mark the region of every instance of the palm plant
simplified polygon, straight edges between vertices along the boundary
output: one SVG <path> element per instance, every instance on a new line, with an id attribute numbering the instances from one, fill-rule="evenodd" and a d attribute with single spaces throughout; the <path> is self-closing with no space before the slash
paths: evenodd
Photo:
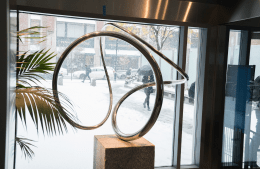
<path id="1" fill-rule="evenodd" d="M 77 120 L 76 116 L 69 112 L 74 112 L 73 105 L 69 98 L 63 94 L 59 92 L 58 93 L 62 100 L 61 104 L 58 104 L 55 97 L 53 95 L 53 90 L 41 86 L 41 80 L 45 80 L 43 77 L 44 74 L 48 74 L 50 71 L 54 71 L 55 63 L 49 62 L 57 55 L 49 50 L 44 49 L 31 53 L 28 51 L 24 52 L 17 57 L 17 69 L 16 102 L 16 106 L 17 112 L 22 122 L 26 125 L 26 117 L 29 116 L 34 123 L 38 132 L 39 126 L 43 133 L 51 134 L 51 135 L 64 132 L 64 130 L 67 131 L 67 127 L 66 118 L 63 117 L 68 117 L 73 120 Z M 31 146 L 35 146 L 30 142 L 34 141 L 29 139 L 21 137 L 16 137 L 16 142 L 20 147 L 25 157 L 33 158 L 34 153 L 30 147 Z M 17 37 L 22 43 L 22 37 L 30 38 L 31 35 L 40 35 L 37 37 L 31 37 L 35 39 L 36 38 L 43 42 L 46 36 L 41 36 L 40 32 L 36 30 L 44 27 L 33 27 L 17 32 Z"/>

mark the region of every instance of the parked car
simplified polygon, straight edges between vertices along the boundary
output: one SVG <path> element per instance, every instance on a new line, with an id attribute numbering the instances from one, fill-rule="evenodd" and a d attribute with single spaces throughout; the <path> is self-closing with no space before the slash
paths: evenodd
<path id="1" fill-rule="evenodd" d="M 85 75 L 85 70 L 81 70 L 83 71 L 75 71 L 72 75 L 72 76 L 80 79 L 84 79 L 83 78 Z"/>
<path id="2" fill-rule="evenodd" d="M 91 73 L 89 75 L 91 79 L 106 79 L 105 72 L 103 67 L 91 67 L 93 68 L 89 68 L 91 69 Z M 83 71 L 76 71 L 73 73 L 73 77 L 80 78 L 78 79 L 83 79 L 85 75 L 86 71 L 85 73 L 85 70 L 81 70 Z M 107 67 L 108 74 L 111 80 L 114 78 L 114 69 L 111 67 Z"/>
<path id="3" fill-rule="evenodd" d="M 105 72 L 103 67 L 94 67 L 92 68 L 91 69 L 91 73 L 89 75 L 91 79 L 106 79 L 106 77 Z M 111 80 L 114 79 L 114 69 L 111 67 L 107 67 L 107 70 L 109 77 Z"/>
<path id="4" fill-rule="evenodd" d="M 117 76 L 117 78 L 121 79 L 125 79 L 127 77 L 126 72 L 126 70 L 120 70 L 116 72 Z M 136 74 L 138 69 L 132 69 L 131 71 L 131 75 L 135 75 Z"/>
<path id="5" fill-rule="evenodd" d="M 61 67 L 59 71 L 59 73 L 63 75 L 63 76 L 68 74 L 67 71 L 67 69 Z"/>

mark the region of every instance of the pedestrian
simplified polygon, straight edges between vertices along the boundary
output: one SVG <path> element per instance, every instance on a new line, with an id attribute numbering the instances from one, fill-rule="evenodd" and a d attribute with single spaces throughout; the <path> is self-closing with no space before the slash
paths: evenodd
<path id="1" fill-rule="evenodd" d="M 85 65 L 86 69 L 86 72 L 82 82 L 84 83 L 84 82 L 87 76 L 89 79 L 91 84 L 91 79 L 89 75 L 91 72 L 91 70 L 89 66 Z"/>
<path id="2" fill-rule="evenodd" d="M 153 94 L 153 89 L 152 87 L 148 87 L 144 89 L 144 91 L 146 95 L 146 97 L 143 104 L 144 108 L 146 108 L 146 103 L 147 105 L 148 111 L 150 111 L 149 103 L 150 95 L 152 92 Z M 152 75 L 144 75 L 142 79 L 143 84 L 147 83 L 154 82 L 154 77 L 152 73 L 150 74 Z"/>
<path id="3" fill-rule="evenodd" d="M 117 75 L 116 71 L 112 72 L 114 73 L 114 81 L 116 81 Z"/>
<path id="4" fill-rule="evenodd" d="M 127 76 L 130 76 L 131 74 L 131 68 L 129 68 L 126 73 Z"/>
<path id="5" fill-rule="evenodd" d="M 127 84 L 131 82 L 131 70 L 133 69 L 129 68 L 126 72 L 126 75 L 125 84 Z"/>
<path id="6" fill-rule="evenodd" d="M 193 102 L 194 101 L 195 93 L 195 82 L 193 82 L 190 87 L 188 91 L 189 98 L 189 102 Z"/>

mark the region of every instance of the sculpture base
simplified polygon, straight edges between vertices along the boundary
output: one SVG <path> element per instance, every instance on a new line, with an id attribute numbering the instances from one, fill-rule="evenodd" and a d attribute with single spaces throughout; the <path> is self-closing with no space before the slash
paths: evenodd
<path id="1" fill-rule="evenodd" d="M 144 138 L 142 138 L 135 140 L 126 142 L 121 140 L 114 135 L 94 135 L 94 169 L 117 169 L 121 168 L 128 169 L 154 169 L 154 162 L 155 146 Z"/>

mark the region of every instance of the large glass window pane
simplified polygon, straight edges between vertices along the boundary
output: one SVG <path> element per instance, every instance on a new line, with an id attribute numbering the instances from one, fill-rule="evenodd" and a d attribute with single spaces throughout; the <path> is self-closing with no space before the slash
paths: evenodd
<path id="1" fill-rule="evenodd" d="M 251 41 L 251 45 L 250 56 L 249 65 L 255 66 L 254 81 L 252 81 L 250 85 L 251 95 L 251 102 L 252 107 L 247 111 L 248 119 L 246 128 L 247 133 L 245 133 L 246 135 L 244 145 L 245 149 L 244 158 L 244 162 L 249 162 L 248 166 L 259 167 L 260 165 L 260 113 L 260 62 L 260 55 L 259 57 L 260 45 L 259 32 L 254 32 L 251 37 L 256 37 L 256 39 L 252 39 Z"/>
<path id="2" fill-rule="evenodd" d="M 36 38 L 41 36 L 38 34 L 31 34 L 30 37 L 31 37 L 30 42 L 30 49 L 31 51 L 35 51 L 39 50 L 39 45 L 35 44 L 37 43 L 37 39 Z M 36 15 L 31 15 L 30 22 L 30 27 L 40 27 L 41 25 L 41 17 Z M 41 30 L 39 29 L 35 29 L 35 31 L 41 32 Z"/>
<path id="3" fill-rule="evenodd" d="M 90 33 L 95 31 L 95 25 L 93 25 L 87 24 L 85 28 L 86 28 L 86 33 Z"/>
<path id="4" fill-rule="evenodd" d="M 234 136 L 234 128 L 235 116 L 236 98 L 237 76 L 237 72 L 239 64 L 239 46 L 240 42 L 236 42 L 237 38 L 239 40 L 240 33 L 241 31 L 234 30 L 230 30 L 229 38 L 228 57 L 227 73 L 225 95 L 225 107 L 224 118 L 223 135 L 222 162 L 224 166 L 229 166 L 233 161 Z"/>
<path id="5" fill-rule="evenodd" d="M 249 65 L 243 62 L 247 56 L 241 54 L 244 52 L 238 53 L 240 58 L 237 58 L 236 64 L 228 64 L 227 67 L 226 92 L 225 93 L 225 111 L 224 118 L 223 135 L 223 139 L 222 160 L 223 166 L 230 167 L 230 166 L 242 168 L 254 168 L 258 167 L 259 163 L 259 142 L 260 144 L 259 135 L 258 115 L 259 105 L 259 94 L 258 90 L 259 86 L 258 77 L 260 73 L 257 68 L 258 64 L 258 60 L 257 51 L 258 49 L 257 44 L 260 42 L 257 40 L 252 40 L 251 43 L 250 56 L 250 60 Z M 240 50 L 245 50 L 247 46 L 242 46 Z M 242 31 L 241 34 L 246 34 L 248 31 Z M 239 32 L 231 30 L 229 35 L 232 36 L 231 32 Z M 240 34 L 236 34 L 244 38 L 247 36 L 241 36 Z M 248 39 L 243 39 L 241 40 L 245 41 Z M 240 39 L 239 37 L 236 38 Z"/>
<path id="6" fill-rule="evenodd" d="M 99 52 L 99 38 L 94 39 L 90 39 L 75 47 L 64 61 L 60 70 L 63 80 L 58 87 L 59 92 L 66 94 L 70 100 L 74 103 L 78 118 L 83 125 L 94 125 L 100 122 L 106 115 L 109 103 L 109 92 Z M 39 127 L 38 134 L 35 125 L 28 116 L 26 129 L 20 119 L 18 122 L 18 134 L 38 142 L 33 143 L 38 147 L 32 147 L 35 154 L 31 161 L 25 160 L 22 156 L 22 152 L 18 149 L 17 154 L 16 169 L 52 168 L 93 168 L 93 139 L 95 135 L 114 134 L 110 119 L 100 128 L 90 131 L 74 130 L 68 126 L 68 133 L 53 135 L 44 135 Z M 137 74 L 137 70 L 144 65 L 149 65 L 148 61 L 139 51 L 129 44 L 119 39 L 108 37 L 104 37 L 103 42 L 104 54 L 106 65 L 108 69 L 113 91 L 113 107 L 123 95 L 134 87 L 143 84 L 144 75 Z M 161 113 L 155 125 L 144 137 L 149 141 L 155 145 L 155 166 L 172 166 L 173 138 L 173 128 L 175 85 L 165 85 L 164 99 Z M 100 31 L 107 21 L 98 21 L 82 19 L 71 19 L 60 17 L 48 16 L 49 22 L 55 22 L 57 26 L 47 29 L 48 34 L 47 39 L 40 46 L 41 50 L 46 45 L 58 54 L 49 62 L 56 62 L 59 58 L 66 47 L 79 37 L 92 31 Z M 118 114 L 118 123 L 119 127 L 123 132 L 130 133 L 134 132 L 143 127 L 149 118 L 154 107 L 155 93 L 156 87 L 139 91 L 127 98 L 120 108 Z M 117 23 L 120 25 L 133 32 L 152 45 L 177 64 L 178 45 L 179 39 L 179 27 L 173 26 L 159 26 L 125 23 Z M 171 67 L 164 61 L 152 52 L 161 69 L 164 80 L 176 80 L 176 70 Z M 52 74 L 45 76 L 46 81 L 41 81 L 43 87 L 52 88 Z M 26 20 L 31 14 L 20 15 L 20 21 Z M 105 29 L 121 32 L 117 29 L 109 26 Z M 27 28 L 26 24 L 21 22 L 22 28 Z M 43 21 L 47 16 L 41 15 Z M 42 26 L 46 26 L 47 22 L 43 22 Z M 63 35 L 66 29 L 67 37 Z M 85 76 L 90 69 L 89 76 Z M 68 26 L 64 30 L 64 24 Z M 152 80 L 152 74 L 148 77 Z M 148 106 L 148 97 L 149 99 L 149 109 Z M 29 49 L 25 47 L 25 51 Z"/>
<path id="7" fill-rule="evenodd" d="M 57 22 L 57 29 L 56 27 L 57 33 L 57 37 L 65 37 L 65 23 L 63 22 Z"/>
<path id="8" fill-rule="evenodd" d="M 195 86 L 197 75 L 198 69 L 197 65 L 198 65 L 199 52 L 200 52 L 199 48 L 200 36 L 199 38 L 200 30 L 197 28 L 189 28 L 188 31 L 187 49 L 186 64 L 186 72 L 189 76 L 189 81 L 185 84 L 184 101 L 183 121 L 182 134 L 181 165 L 185 165 L 194 164 L 193 157 L 194 159 L 194 142 L 196 118 L 196 112 L 194 103 L 196 102 L 196 86 Z"/>
<path id="9" fill-rule="evenodd" d="M 228 56 L 228 64 L 231 65 L 238 65 L 239 58 L 239 54 L 240 42 L 241 31 L 237 30 L 234 30 L 230 31 L 229 39 Z"/>
<path id="10" fill-rule="evenodd" d="M 69 23 L 67 25 L 67 37 L 76 38 L 80 37 L 80 36 L 84 35 L 84 26 L 83 24 Z"/>

